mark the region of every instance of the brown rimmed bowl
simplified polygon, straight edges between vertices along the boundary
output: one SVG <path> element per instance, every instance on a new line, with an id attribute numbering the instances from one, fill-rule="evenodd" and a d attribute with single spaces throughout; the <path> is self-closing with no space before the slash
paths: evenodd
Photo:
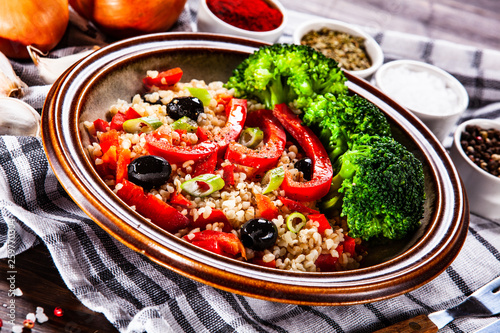
<path id="1" fill-rule="evenodd" d="M 76 203 L 102 228 L 132 249 L 141 253 L 153 261 L 187 277 L 227 291 L 272 301 L 309 305 L 344 305 L 365 303 L 390 298 L 415 289 L 432 280 L 450 265 L 459 252 L 466 238 L 469 220 L 467 198 L 458 174 L 446 151 L 430 132 L 418 119 L 367 82 L 347 73 L 348 85 L 351 92 L 361 95 L 376 105 L 385 113 L 391 124 L 395 138 L 414 152 L 424 165 L 426 189 L 425 215 L 417 232 L 403 241 L 383 246 L 373 246 L 362 267 L 352 271 L 325 273 L 292 272 L 262 267 L 220 256 L 192 245 L 159 228 L 138 214 L 118 198 L 99 177 L 85 151 L 89 139 L 79 125 L 83 121 L 103 117 L 108 107 L 119 98 L 126 100 L 143 90 L 141 80 L 147 70 L 180 66 L 184 71 L 183 82 L 195 78 L 207 81 L 227 80 L 234 68 L 250 53 L 265 44 L 256 40 L 209 34 L 179 33 L 165 33 L 127 39 L 100 49 L 66 71 L 52 87 L 45 103 L 42 115 L 43 132 L 42 137 L 48 159 L 59 181 Z"/>

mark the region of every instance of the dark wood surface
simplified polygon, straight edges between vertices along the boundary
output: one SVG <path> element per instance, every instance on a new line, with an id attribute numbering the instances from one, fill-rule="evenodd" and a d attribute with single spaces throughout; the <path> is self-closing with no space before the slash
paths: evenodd
<path id="1" fill-rule="evenodd" d="M 352 23 L 366 25 L 379 29 L 399 31 L 452 41 L 473 46 L 500 50 L 500 0 L 478 0 L 474 1 L 456 0 L 311 0 L 281 0 L 285 7 L 295 10 L 324 16 Z M 31 332 L 40 333 L 65 332 L 82 333 L 113 332 L 117 331 L 102 314 L 91 311 L 81 304 L 77 298 L 67 289 L 52 261 L 45 246 L 40 245 L 16 256 L 15 273 L 16 286 L 22 290 L 23 295 L 15 298 L 16 323 L 21 325 L 27 313 L 35 312 L 37 306 L 43 307 L 50 320 L 43 324 L 36 324 Z M 6 306 L 10 300 L 7 274 L 10 270 L 6 259 L 0 261 L 0 269 L 2 273 L 0 283 L 1 295 L 0 318 L 5 322 L 2 331 L 9 332 L 11 326 L 7 322 L 10 309 Z M 55 317 L 52 310 L 57 306 L 63 308 L 65 314 L 61 317 Z"/>

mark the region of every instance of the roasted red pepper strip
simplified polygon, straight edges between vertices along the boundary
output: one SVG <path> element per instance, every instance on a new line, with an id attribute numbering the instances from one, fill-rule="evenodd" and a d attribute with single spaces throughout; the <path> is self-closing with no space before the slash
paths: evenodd
<path id="1" fill-rule="evenodd" d="M 222 210 L 216 209 L 212 209 L 210 214 L 209 216 L 205 218 L 202 214 L 198 216 L 196 220 L 192 219 L 190 226 L 194 228 L 198 227 L 201 228 L 205 228 L 207 224 L 212 224 L 217 222 L 221 222 L 224 223 L 224 227 L 226 227 L 226 224 L 230 226 L 229 230 L 233 229 L 232 228 L 227 218 Z"/>
<path id="2" fill-rule="evenodd" d="M 226 108 L 227 120 L 225 126 L 211 139 L 219 144 L 219 148 L 218 155 L 219 159 L 223 159 L 226 149 L 231 141 L 237 140 L 243 128 L 247 115 L 247 100 L 241 99 L 232 98 Z"/>
<path id="3" fill-rule="evenodd" d="M 159 129 L 151 133 L 146 136 L 146 147 L 150 154 L 160 156 L 166 159 L 169 163 L 181 165 L 186 161 L 192 160 L 196 162 L 200 160 L 208 159 L 210 155 L 216 153 L 219 147 L 219 146 L 216 142 L 209 140 L 201 142 L 192 146 L 176 146 L 171 143 L 171 134 L 165 134 L 162 130 L 162 126 Z"/>
<path id="4" fill-rule="evenodd" d="M 171 204 L 180 206 L 184 207 L 188 207 L 193 203 L 189 200 L 181 193 L 174 192 L 169 200 L 169 201 Z"/>
<path id="5" fill-rule="evenodd" d="M 232 258 L 237 258 L 238 253 L 239 254 L 246 259 L 246 254 L 245 249 L 243 245 L 236 235 L 229 233 L 217 231 L 209 230 L 205 230 L 200 232 L 189 234 L 183 237 L 184 239 L 193 244 L 201 247 L 213 252 Z"/>
<path id="6" fill-rule="evenodd" d="M 234 141 L 229 144 L 225 158 L 234 163 L 247 166 L 255 167 L 263 171 L 266 171 L 276 166 L 278 160 L 281 156 L 284 150 L 286 141 L 286 134 L 281 124 L 273 115 L 271 110 L 261 109 L 248 114 L 246 125 L 250 127 L 260 127 L 264 133 L 264 146 L 259 149 L 252 149 Z"/>
<path id="7" fill-rule="evenodd" d="M 131 159 L 131 151 L 128 149 L 121 149 L 118 155 L 116 165 L 116 183 L 121 183 L 124 179 L 128 179 L 128 170 L 127 168 L 130 163 Z"/>
<path id="8" fill-rule="evenodd" d="M 278 196 L 278 199 L 282 202 L 284 206 L 288 207 L 291 211 L 295 211 L 299 212 L 303 214 L 319 214 L 320 212 L 306 206 L 301 203 L 284 197 Z"/>
<path id="9" fill-rule="evenodd" d="M 311 129 L 302 125 L 300 118 L 290 110 L 286 104 L 279 104 L 274 107 L 273 114 L 298 143 L 308 157 L 312 159 L 313 163 L 313 173 L 310 181 L 304 182 L 299 182 L 294 180 L 289 172 L 285 170 L 285 177 L 281 187 L 285 192 L 286 196 L 297 201 L 311 201 L 320 199 L 328 193 L 330 188 L 333 171 L 331 163 L 327 153 L 321 142 Z"/>
<path id="10" fill-rule="evenodd" d="M 149 87 L 155 86 L 161 89 L 163 88 L 167 88 L 179 82 L 183 74 L 182 68 L 177 67 L 161 72 L 154 78 L 148 76 L 143 79 L 144 84 Z"/>
<path id="11" fill-rule="evenodd" d="M 128 206 L 135 206 L 137 212 L 149 219 L 155 224 L 167 231 L 171 232 L 175 232 L 188 226 L 190 222 L 188 218 L 182 214 L 173 207 L 150 193 L 145 193 L 143 188 L 126 180 L 123 180 L 121 188 L 118 189 L 116 193 Z"/>
<path id="12" fill-rule="evenodd" d="M 101 150 L 104 154 L 111 146 L 119 147 L 119 135 L 118 131 L 114 130 L 109 130 L 109 131 L 101 133 L 99 137 L 99 144 L 101 148 Z"/>

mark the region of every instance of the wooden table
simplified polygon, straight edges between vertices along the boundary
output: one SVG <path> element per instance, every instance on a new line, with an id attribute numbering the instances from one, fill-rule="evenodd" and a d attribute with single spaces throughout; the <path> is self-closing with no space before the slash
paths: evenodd
<path id="1" fill-rule="evenodd" d="M 357 24 L 367 25 L 386 30 L 393 30 L 417 34 L 430 37 L 443 39 L 484 48 L 500 49 L 500 2 L 493 0 L 477 0 L 473 2 L 462 0 L 395 0 L 391 1 L 383 0 L 282 0 L 283 4 L 290 9 L 321 15 Z M 35 312 L 37 306 L 43 307 L 50 320 L 43 324 L 36 324 L 32 332 L 38 333 L 65 332 L 88 332 L 92 333 L 117 331 L 102 314 L 92 312 L 80 303 L 76 297 L 66 288 L 44 245 L 40 245 L 17 256 L 15 266 L 16 272 L 15 277 L 16 287 L 20 288 L 24 294 L 15 298 L 17 322 L 22 321 L 28 313 Z M 3 277 L 0 282 L 2 305 L 8 305 L 9 282 Z M 10 309 L 6 306 L 0 306 L 0 318 L 6 323 Z M 0 269 L 5 277 L 9 269 L 7 260 L 0 260 Z M 52 310 L 56 307 L 62 307 L 65 314 L 61 317 L 55 317 Z"/>

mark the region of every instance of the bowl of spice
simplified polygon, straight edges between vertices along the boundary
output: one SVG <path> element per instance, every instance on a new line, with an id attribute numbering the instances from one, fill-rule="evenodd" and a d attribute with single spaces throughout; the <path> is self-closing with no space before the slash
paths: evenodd
<path id="1" fill-rule="evenodd" d="M 199 9 L 197 19 L 197 24 L 199 32 L 208 32 L 234 35 L 261 40 L 272 43 L 276 42 L 282 34 L 286 23 L 287 17 L 285 9 L 279 1 L 275 0 L 200 0 Z"/>
<path id="2" fill-rule="evenodd" d="M 398 60 L 385 63 L 374 75 L 374 84 L 390 97 L 416 115 L 437 137 L 443 143 L 451 133 L 461 114 L 466 110 L 469 100 L 467 92 L 462 84 L 452 75 L 436 66 L 413 60 Z"/>
<path id="3" fill-rule="evenodd" d="M 472 213 L 500 222 L 500 120 L 482 119 L 471 119 L 459 125 L 454 134 L 454 140 L 450 152 L 451 157 L 457 168 L 461 178 L 465 186 L 469 202 L 470 209 Z"/>
<path id="4" fill-rule="evenodd" d="M 361 78 L 368 78 L 376 72 L 379 67 L 383 64 L 384 56 L 381 48 L 377 42 L 368 34 L 359 28 L 344 22 L 333 20 L 312 20 L 303 23 L 295 29 L 293 39 L 295 44 L 301 44 L 310 46 L 321 52 L 326 56 L 335 59 L 343 69 Z"/>

